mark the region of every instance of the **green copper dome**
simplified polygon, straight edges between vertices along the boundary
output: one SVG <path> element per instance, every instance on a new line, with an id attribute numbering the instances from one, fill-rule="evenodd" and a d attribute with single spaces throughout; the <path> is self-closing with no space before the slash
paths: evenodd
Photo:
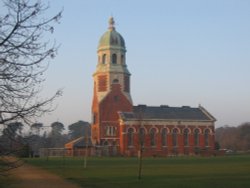
<path id="1" fill-rule="evenodd" d="M 121 49 L 125 50 L 125 42 L 122 36 L 115 30 L 113 17 L 111 17 L 109 21 L 109 30 L 105 32 L 102 36 L 99 41 L 98 50 L 109 48 L 114 48 Z"/>

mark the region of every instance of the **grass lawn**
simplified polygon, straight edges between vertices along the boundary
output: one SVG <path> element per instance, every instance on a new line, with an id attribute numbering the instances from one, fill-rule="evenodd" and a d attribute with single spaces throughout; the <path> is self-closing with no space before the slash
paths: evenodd
<path id="1" fill-rule="evenodd" d="M 88 158 L 87 168 L 83 169 L 84 163 L 83 158 L 50 158 L 49 160 L 36 158 L 32 159 L 27 159 L 27 162 L 34 165 L 40 166 L 69 180 L 75 182 L 85 188 L 141 188 L 160 188 L 164 187 L 177 188 L 229 188 L 243 188 L 250 187 L 250 155 L 246 155 L 242 156 L 232 156 L 203 158 L 189 157 L 157 158 L 143 158 L 142 179 L 140 180 L 137 179 L 138 173 L 138 162 L 137 158 Z"/>

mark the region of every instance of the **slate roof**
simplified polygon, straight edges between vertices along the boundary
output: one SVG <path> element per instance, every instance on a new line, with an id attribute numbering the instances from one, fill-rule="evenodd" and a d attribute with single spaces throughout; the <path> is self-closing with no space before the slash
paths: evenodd
<path id="1" fill-rule="evenodd" d="M 127 120 L 145 119 L 150 120 L 148 119 L 157 120 L 182 120 L 209 121 L 213 121 L 217 120 L 202 107 L 200 106 L 197 108 L 193 108 L 188 106 L 176 107 L 170 107 L 166 105 L 156 106 L 137 105 L 139 106 L 133 106 L 133 112 L 120 112 L 120 115 L 122 119 Z"/>

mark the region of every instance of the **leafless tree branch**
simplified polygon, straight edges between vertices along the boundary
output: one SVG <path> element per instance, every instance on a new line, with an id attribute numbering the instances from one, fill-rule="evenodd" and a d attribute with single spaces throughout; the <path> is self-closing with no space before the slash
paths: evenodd
<path id="1" fill-rule="evenodd" d="M 48 18 L 45 17 L 49 6 L 40 0 L 4 0 L 4 6 L 5 10 L 0 13 L 0 126 L 7 125 L 12 122 L 20 121 L 30 123 L 35 117 L 39 117 L 46 113 L 53 111 L 55 107 L 53 106 L 52 102 L 63 93 L 59 89 L 51 98 L 42 99 L 40 96 L 42 85 L 45 79 L 42 74 L 47 70 L 49 64 L 49 60 L 54 58 L 57 52 L 59 46 L 56 43 L 46 39 L 49 35 L 53 33 L 54 29 L 53 24 L 59 23 L 62 13 L 62 11 L 55 15 Z M 14 154 L 12 153 L 4 153 L 4 155 Z"/>

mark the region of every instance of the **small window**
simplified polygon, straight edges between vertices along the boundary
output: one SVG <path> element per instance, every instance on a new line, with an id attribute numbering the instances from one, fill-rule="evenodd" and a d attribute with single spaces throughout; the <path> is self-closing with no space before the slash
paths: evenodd
<path id="1" fill-rule="evenodd" d="M 178 146 L 178 129 L 176 128 L 174 128 L 172 134 L 172 136 L 173 146 L 176 147 Z"/>
<path id="2" fill-rule="evenodd" d="M 162 131 L 161 135 L 163 136 L 161 136 L 162 140 L 161 139 L 162 142 L 162 146 L 166 146 L 167 144 L 167 130 L 165 127 Z"/>
<path id="3" fill-rule="evenodd" d="M 124 55 L 121 55 L 121 64 L 124 64 Z"/>
<path id="4" fill-rule="evenodd" d="M 145 129 L 144 128 L 140 128 L 139 131 L 139 142 L 142 147 L 144 146 L 145 140 Z"/>
<path id="5" fill-rule="evenodd" d="M 112 62 L 113 64 L 117 64 L 117 56 L 118 55 L 114 54 L 112 56 Z"/>
<path id="6" fill-rule="evenodd" d="M 195 129 L 194 132 L 194 145 L 197 146 L 199 145 L 199 129 Z"/>
<path id="7" fill-rule="evenodd" d="M 104 141 L 103 144 L 104 146 L 108 146 L 109 145 L 108 141 Z"/>
<path id="8" fill-rule="evenodd" d="M 133 144 L 134 132 L 133 128 L 129 128 L 128 131 L 128 146 L 133 146 Z"/>
<path id="9" fill-rule="evenodd" d="M 102 59 L 102 64 L 105 64 L 106 62 L 106 54 L 103 54 Z"/>
<path id="10" fill-rule="evenodd" d="M 114 79 L 113 82 L 114 83 L 119 83 L 119 80 L 118 79 Z"/>
<path id="11" fill-rule="evenodd" d="M 150 142 L 151 146 L 156 146 L 156 131 L 153 127 L 150 131 Z"/>
<path id="12" fill-rule="evenodd" d="M 184 146 L 188 146 L 189 142 L 189 130 L 188 129 L 184 129 L 183 135 L 184 139 L 183 137 L 184 141 Z"/>
<path id="13" fill-rule="evenodd" d="M 106 131 L 106 136 L 116 136 L 117 132 L 117 128 L 113 126 L 108 126 L 107 125 L 106 129 L 105 133 Z"/>

